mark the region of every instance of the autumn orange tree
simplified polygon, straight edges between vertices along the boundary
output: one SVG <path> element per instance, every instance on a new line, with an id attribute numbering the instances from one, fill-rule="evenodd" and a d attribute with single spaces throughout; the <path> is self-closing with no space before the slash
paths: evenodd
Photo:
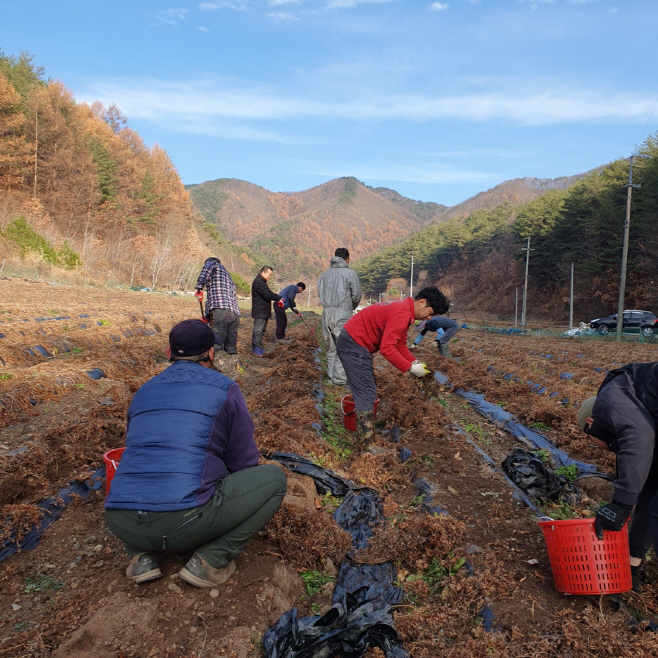
<path id="1" fill-rule="evenodd" d="M 20 187 L 32 159 L 32 147 L 26 140 L 23 130 L 24 116 L 20 109 L 20 96 L 6 76 L 0 72 L 0 189 L 10 190 Z"/>
<path id="2" fill-rule="evenodd" d="M 109 277 L 132 284 L 181 286 L 189 283 L 192 273 L 209 253 L 199 236 L 189 197 L 169 156 L 159 145 L 147 146 L 136 132 L 128 127 L 127 119 L 116 105 L 78 103 L 62 82 L 45 81 L 43 69 L 34 65 L 28 52 L 14 58 L 0 53 L 0 230 L 19 216 L 56 248 L 74 249 L 81 257 L 84 269 L 92 275 Z M 11 250 L 11 240 L 0 241 L 0 248 Z M 44 254 L 32 253 L 31 257 L 38 260 Z M 24 248 L 19 257 L 27 258 Z M 70 258 L 67 262 L 81 262 Z"/>

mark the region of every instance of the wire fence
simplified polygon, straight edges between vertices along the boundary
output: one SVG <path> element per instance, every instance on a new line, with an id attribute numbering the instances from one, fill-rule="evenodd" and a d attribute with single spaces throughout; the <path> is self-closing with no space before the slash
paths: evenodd
<path id="1" fill-rule="evenodd" d="M 559 338 L 567 340 L 577 340 L 607 342 L 616 342 L 616 332 L 611 332 L 606 335 L 599 334 L 595 329 L 578 330 L 578 328 L 570 329 L 568 325 L 560 325 L 545 323 L 526 323 L 525 327 L 515 326 L 513 321 L 498 321 L 490 322 L 481 318 L 475 321 L 469 321 L 467 315 L 451 314 L 452 319 L 456 320 L 464 330 L 469 330 L 482 333 L 486 335 L 506 335 L 521 338 L 525 337 L 542 338 Z M 626 331 L 622 333 L 622 342 L 658 344 L 658 335 L 645 336 L 638 330 L 633 331 Z"/>
<path id="2" fill-rule="evenodd" d="M 135 291 L 142 290 L 146 292 L 153 292 L 167 294 L 188 295 L 193 293 L 178 290 L 160 289 L 149 288 L 144 286 L 132 286 L 121 284 L 113 272 L 96 270 L 88 267 L 71 269 L 60 268 L 48 263 L 38 263 L 30 265 L 21 264 L 9 259 L 4 259 L 0 265 L 0 277 L 9 277 L 31 281 L 41 281 L 56 285 L 77 285 L 101 288 L 131 289 Z"/>

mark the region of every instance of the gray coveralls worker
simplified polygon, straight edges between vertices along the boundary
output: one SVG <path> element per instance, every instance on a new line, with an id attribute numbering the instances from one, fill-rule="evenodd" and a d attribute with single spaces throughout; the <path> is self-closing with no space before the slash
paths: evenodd
<path id="1" fill-rule="evenodd" d="M 335 386 L 347 386 L 347 379 L 342 365 L 336 351 L 336 341 L 345 323 L 351 318 L 361 299 L 362 294 L 360 282 L 357 274 L 351 269 L 343 258 L 334 256 L 331 260 L 330 268 L 321 275 L 318 280 L 318 292 L 320 300 L 323 306 L 322 325 L 323 338 L 327 353 L 327 375 Z"/>

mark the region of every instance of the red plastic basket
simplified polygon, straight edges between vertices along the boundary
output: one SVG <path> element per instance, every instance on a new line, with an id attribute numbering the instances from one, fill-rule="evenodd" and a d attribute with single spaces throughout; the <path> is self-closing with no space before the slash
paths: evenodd
<path id="1" fill-rule="evenodd" d="M 355 432 L 357 431 L 356 418 L 355 403 L 352 395 L 347 395 L 341 399 L 341 407 L 343 415 L 344 425 L 345 429 Z M 378 397 L 374 403 L 373 416 L 373 425 L 376 421 L 377 409 L 380 401 Z"/>
<path id="2" fill-rule="evenodd" d="M 538 524 L 543 531 L 556 588 L 559 592 L 580 595 L 610 594 L 626 592 L 632 588 L 632 584 L 627 526 L 625 525 L 620 532 L 604 531 L 604 540 L 598 540 L 594 530 L 594 518 L 585 519 L 540 521 Z"/>
<path id="3" fill-rule="evenodd" d="M 106 466 L 106 495 L 110 492 L 112 480 L 115 474 L 117 466 L 120 461 L 125 448 L 119 448 L 108 451 L 102 456 Z"/>

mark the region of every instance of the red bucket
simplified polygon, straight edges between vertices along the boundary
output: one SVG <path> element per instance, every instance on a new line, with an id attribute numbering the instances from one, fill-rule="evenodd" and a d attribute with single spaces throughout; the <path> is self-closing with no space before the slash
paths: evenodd
<path id="1" fill-rule="evenodd" d="M 125 448 L 119 448 L 108 451 L 102 456 L 106 466 L 106 495 L 110 492 L 112 480 L 115 474 L 117 467 Z"/>
<path id="2" fill-rule="evenodd" d="M 341 407 L 343 415 L 344 425 L 345 429 L 355 432 L 357 431 L 355 405 L 354 400 L 352 395 L 347 395 L 341 399 Z M 376 421 L 377 409 L 380 401 L 378 397 L 374 403 L 373 416 L 373 425 Z"/>
<path id="3" fill-rule="evenodd" d="M 560 592 L 568 594 L 587 595 L 622 593 L 632 589 L 632 583 L 627 526 L 618 532 L 604 530 L 604 540 L 598 540 L 594 528 L 594 518 L 585 519 L 541 521 L 537 523 L 543 531 L 556 588 Z"/>

